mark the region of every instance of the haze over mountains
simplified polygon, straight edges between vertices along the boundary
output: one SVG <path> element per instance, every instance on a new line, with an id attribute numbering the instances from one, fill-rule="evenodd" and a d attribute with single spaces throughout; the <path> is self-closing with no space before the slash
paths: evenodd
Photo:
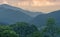
<path id="1" fill-rule="evenodd" d="M 3 4 L 1 5 L 0 6 L 0 23 L 6 23 L 11 24 L 17 22 L 27 22 L 31 21 L 31 19 L 41 13 L 34 12 L 36 13 L 32 12 L 31 12 L 24 10 L 20 8 L 14 7 L 7 4 Z"/>
<path id="2" fill-rule="evenodd" d="M 56 18 L 56 23 L 58 23 L 59 25 L 60 19 L 59 21 L 60 17 L 60 10 L 55 11 L 50 13 L 45 14 L 41 12 L 33 12 L 21 9 L 21 8 L 14 7 L 6 4 L 2 4 L 1 6 L 0 4 L 0 23 L 8 24 L 12 24 L 18 22 L 26 22 L 36 25 L 37 27 L 44 26 L 44 24 L 46 24 L 47 19 L 50 17 L 54 18 L 55 20 Z"/>
<path id="3" fill-rule="evenodd" d="M 10 6 L 6 4 L 2 4 L 4 5 L 0 5 L 0 23 L 5 23 L 10 24 L 18 22 L 27 22 L 31 20 L 29 19 L 33 19 L 28 15 L 24 14 L 23 11 L 22 11 L 17 8 Z"/>
<path id="4" fill-rule="evenodd" d="M 20 11 L 32 17 L 34 17 L 38 15 L 39 14 L 44 14 L 42 12 L 38 13 L 40 12 L 33 12 L 21 9 L 22 8 L 15 7 L 7 4 L 4 4 L 0 5 L 1 6 L 5 7 L 3 8 L 11 9 L 16 11 Z"/>
<path id="5" fill-rule="evenodd" d="M 44 26 L 46 25 L 48 17 L 49 18 L 54 18 L 56 22 L 56 25 L 57 23 L 59 27 L 60 21 L 60 10 L 59 10 L 46 14 L 39 15 L 32 20 L 31 22 L 37 26 L 39 27 Z"/>

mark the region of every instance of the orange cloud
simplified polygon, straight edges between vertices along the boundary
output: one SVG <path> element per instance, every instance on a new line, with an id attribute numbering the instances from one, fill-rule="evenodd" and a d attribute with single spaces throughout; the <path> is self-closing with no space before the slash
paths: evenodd
<path id="1" fill-rule="evenodd" d="M 10 4 L 11 5 L 19 7 L 25 9 L 31 10 L 35 10 L 36 11 L 37 10 L 38 11 L 42 10 L 40 11 L 50 11 L 58 9 L 60 9 L 60 0 L 0 0 L 0 3 Z M 52 8 L 54 9 L 51 9 Z"/>
<path id="2" fill-rule="evenodd" d="M 33 4 L 31 5 L 36 6 L 47 6 L 54 5 L 54 3 L 52 3 L 46 0 L 33 0 Z"/>
<path id="3" fill-rule="evenodd" d="M 59 4 L 60 2 L 57 2 L 57 0 L 0 0 L 2 4 L 3 3 L 11 4 L 21 6 L 49 6 Z M 58 0 L 58 1 L 59 1 L 60 0 Z"/>

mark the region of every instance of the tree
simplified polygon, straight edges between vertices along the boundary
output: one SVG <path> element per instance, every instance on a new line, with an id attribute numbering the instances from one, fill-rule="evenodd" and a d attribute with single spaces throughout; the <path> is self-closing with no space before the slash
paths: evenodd
<path id="1" fill-rule="evenodd" d="M 13 28 L 11 29 L 14 30 L 17 34 L 21 35 L 18 37 L 26 37 L 26 36 L 31 34 L 36 31 L 38 31 L 37 27 L 33 25 L 23 22 L 19 22 L 17 23 L 9 26 Z"/>
<path id="2" fill-rule="evenodd" d="M 47 22 L 47 24 L 44 30 L 43 29 L 44 34 L 44 37 L 50 37 L 48 36 L 52 37 L 56 37 L 54 36 L 56 35 L 58 30 L 57 29 L 57 25 L 56 27 L 55 20 L 53 18 L 49 18 Z"/>
<path id="3" fill-rule="evenodd" d="M 16 32 L 12 31 L 10 27 L 6 26 L 0 26 L 0 37 L 19 37 L 17 33 L 16 35 Z"/>
<path id="4" fill-rule="evenodd" d="M 17 35 L 16 32 L 10 30 L 6 30 L 2 32 L 2 37 L 19 37 L 18 33 Z"/>
<path id="5" fill-rule="evenodd" d="M 40 32 L 38 31 L 34 32 L 31 34 L 26 36 L 29 37 L 42 37 Z"/>

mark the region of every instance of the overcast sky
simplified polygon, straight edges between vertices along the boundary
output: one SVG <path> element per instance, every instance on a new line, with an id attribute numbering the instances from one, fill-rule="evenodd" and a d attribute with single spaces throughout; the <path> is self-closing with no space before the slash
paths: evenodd
<path id="1" fill-rule="evenodd" d="M 7 4 L 8 4 L 22 8 L 28 10 L 26 9 L 33 11 L 40 11 L 47 12 L 57 10 L 59 9 L 60 11 L 60 0 L 0 0 L 0 3 Z"/>

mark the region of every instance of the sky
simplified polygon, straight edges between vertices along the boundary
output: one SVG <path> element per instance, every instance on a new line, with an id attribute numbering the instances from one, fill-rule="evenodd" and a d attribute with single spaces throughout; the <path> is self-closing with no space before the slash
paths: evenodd
<path id="1" fill-rule="evenodd" d="M 45 12 L 46 13 L 51 12 L 56 10 L 60 10 L 60 0 L 0 0 L 0 4 L 7 4 L 21 8 L 27 10 L 32 11 Z"/>

